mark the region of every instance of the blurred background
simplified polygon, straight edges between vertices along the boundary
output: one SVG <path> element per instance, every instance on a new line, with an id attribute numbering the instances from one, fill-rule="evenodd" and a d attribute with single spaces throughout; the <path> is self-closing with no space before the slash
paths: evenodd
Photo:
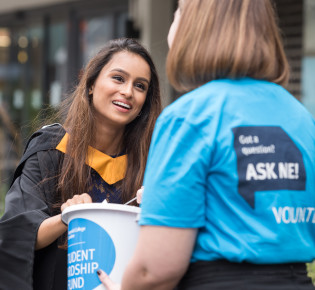
<path id="1" fill-rule="evenodd" d="M 150 51 L 158 69 L 161 81 L 164 107 L 179 96 L 168 84 L 165 73 L 165 61 L 168 49 L 166 38 L 178 0 L 9 0 L 0 0 L 0 192 L 0 217 L 3 211 L 3 200 L 26 141 L 32 131 L 31 124 L 40 111 L 48 107 L 53 108 L 69 93 L 76 83 L 81 70 L 91 55 L 95 54 L 107 40 L 124 36 L 136 38 Z M 291 66 L 292 72 L 288 90 L 315 115 L 315 0 L 275 0 L 287 53 Z"/>

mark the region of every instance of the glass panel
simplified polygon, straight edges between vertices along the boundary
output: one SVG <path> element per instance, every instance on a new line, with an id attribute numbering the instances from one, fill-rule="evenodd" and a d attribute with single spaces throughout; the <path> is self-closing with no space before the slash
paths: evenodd
<path id="1" fill-rule="evenodd" d="M 63 95 L 67 87 L 67 66 L 68 60 L 67 47 L 66 24 L 63 22 L 59 23 L 54 23 L 50 26 L 49 31 L 49 60 L 48 58 L 49 66 L 49 104 L 55 107 L 63 99 Z"/>
<path id="2" fill-rule="evenodd" d="M 29 116 L 29 120 L 33 120 L 37 116 L 39 112 L 42 107 L 43 99 L 42 90 L 43 66 L 43 31 L 42 27 L 37 26 L 33 26 L 28 29 L 28 44 L 29 60 L 28 65 L 29 77 L 29 90 L 28 105 L 30 112 Z"/>
<path id="3" fill-rule="evenodd" d="M 10 85 L 11 80 L 16 78 L 18 73 L 18 69 L 16 65 L 12 65 L 11 60 L 13 52 L 13 35 L 11 29 L 4 27 L 0 27 L 0 144 L 1 142 L 0 151 L 0 217 L 3 211 L 3 201 L 9 183 L 11 179 L 19 158 L 21 150 L 21 140 L 20 133 L 10 115 L 11 102 L 10 93 L 11 92 Z"/>
<path id="4" fill-rule="evenodd" d="M 315 0 L 304 0 L 304 38 L 303 49 L 302 72 L 302 101 L 304 104 L 313 115 L 315 118 L 315 84 L 314 80 L 315 72 L 315 39 L 314 35 L 315 27 Z"/>
<path id="5" fill-rule="evenodd" d="M 117 38 L 126 36 L 126 24 L 128 17 L 128 13 L 126 12 L 124 13 L 120 13 L 117 18 L 116 27 L 116 32 L 118 34 L 114 37 L 118 37 Z"/>
<path id="6" fill-rule="evenodd" d="M 0 156 L 1 163 L 0 174 L 1 182 L 0 191 L 9 184 L 22 152 L 22 142 L 30 133 L 32 129 L 32 120 L 37 116 L 42 105 L 43 50 L 42 45 L 43 41 L 43 30 L 41 26 L 37 25 L 31 25 L 27 27 L 2 28 L 0 34 L 0 126 L 1 130 L 0 139 L 1 145 Z"/>
<path id="7" fill-rule="evenodd" d="M 94 55 L 103 47 L 106 42 L 114 37 L 114 15 L 110 14 L 95 18 L 81 20 L 80 25 L 80 31 L 81 29 L 80 37 L 80 41 L 82 60 L 82 64 L 86 64 L 90 57 Z"/>
<path id="8" fill-rule="evenodd" d="M 0 28 L 0 106 L 5 105 L 5 99 L 4 101 L 5 93 L 6 89 L 7 91 L 7 80 L 8 80 L 11 73 L 11 70 L 9 69 L 10 55 L 10 49 L 12 41 L 11 31 L 7 28 Z"/>
<path id="9" fill-rule="evenodd" d="M 11 43 L 9 59 L 7 63 L 7 69 L 9 73 L 6 80 L 6 89 L 3 98 L 7 102 L 10 112 L 11 117 L 15 124 L 20 127 L 22 126 L 26 136 L 30 131 L 30 121 L 36 117 L 42 105 L 42 83 L 43 69 L 42 65 L 43 61 L 42 49 L 43 43 L 43 30 L 41 26 L 37 25 L 33 25 L 26 28 L 19 28 L 11 29 Z"/>

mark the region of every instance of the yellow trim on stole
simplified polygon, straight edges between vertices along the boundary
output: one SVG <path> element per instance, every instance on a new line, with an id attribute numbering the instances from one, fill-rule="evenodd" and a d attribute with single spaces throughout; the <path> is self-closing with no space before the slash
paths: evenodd
<path id="1" fill-rule="evenodd" d="M 90 146 L 89 145 L 88 152 L 88 158 L 87 156 L 86 164 L 95 170 L 102 178 L 106 182 L 111 185 L 123 179 L 125 176 L 127 164 L 127 155 L 124 155 L 114 158 Z M 66 147 L 69 136 L 67 132 L 57 146 L 56 149 L 66 154 Z"/>

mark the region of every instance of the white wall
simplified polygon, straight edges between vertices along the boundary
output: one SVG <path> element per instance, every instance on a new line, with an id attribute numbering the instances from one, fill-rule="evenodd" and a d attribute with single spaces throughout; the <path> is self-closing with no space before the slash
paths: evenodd
<path id="1" fill-rule="evenodd" d="M 150 51 L 158 71 L 160 77 L 163 106 L 169 105 L 170 101 L 171 89 L 166 77 L 165 66 L 166 57 L 168 52 L 167 37 L 168 31 L 173 19 L 173 0 L 129 0 L 129 12 L 130 16 L 135 22 L 135 26 L 140 29 L 141 33 L 140 38 L 141 43 Z"/>
<path id="2" fill-rule="evenodd" d="M 315 0 L 305 0 L 304 5 L 304 19 L 303 17 L 304 23 L 304 41 L 303 45 L 304 49 L 304 54 L 307 55 L 315 55 Z"/>

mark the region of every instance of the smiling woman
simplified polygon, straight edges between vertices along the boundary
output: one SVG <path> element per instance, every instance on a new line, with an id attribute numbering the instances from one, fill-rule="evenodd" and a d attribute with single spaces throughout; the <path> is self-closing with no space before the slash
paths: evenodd
<path id="1" fill-rule="evenodd" d="M 100 131 L 115 130 L 115 135 L 123 134 L 125 125 L 129 123 L 136 118 L 139 114 L 145 101 L 151 78 L 150 68 L 147 62 L 141 57 L 130 52 L 123 51 L 116 53 L 106 66 L 103 67 L 95 83 L 90 90 L 90 94 L 95 112 L 95 116 L 98 120 L 96 129 Z M 108 153 L 117 154 L 123 148 L 111 143 L 114 151 Z M 106 145 L 100 140 L 99 144 L 94 145 L 96 148 Z"/>
<path id="2" fill-rule="evenodd" d="M 159 83 L 155 67 L 149 54 L 139 43 L 131 39 L 118 39 L 111 41 L 95 56 L 88 63 L 74 92 L 60 107 L 59 115 L 62 125 L 56 124 L 44 127 L 33 134 L 28 143 L 20 164 L 16 170 L 13 183 L 6 197 L 5 212 L 0 221 L 0 255 L 3 259 L 0 268 L 1 283 L 3 289 L 47 290 L 56 289 L 67 289 L 67 261 L 65 235 L 66 227 L 61 220 L 61 212 L 68 206 L 80 203 L 101 202 L 106 199 L 109 203 L 124 203 L 135 197 L 137 190 L 141 187 L 152 133 L 157 118 L 161 110 Z"/>

